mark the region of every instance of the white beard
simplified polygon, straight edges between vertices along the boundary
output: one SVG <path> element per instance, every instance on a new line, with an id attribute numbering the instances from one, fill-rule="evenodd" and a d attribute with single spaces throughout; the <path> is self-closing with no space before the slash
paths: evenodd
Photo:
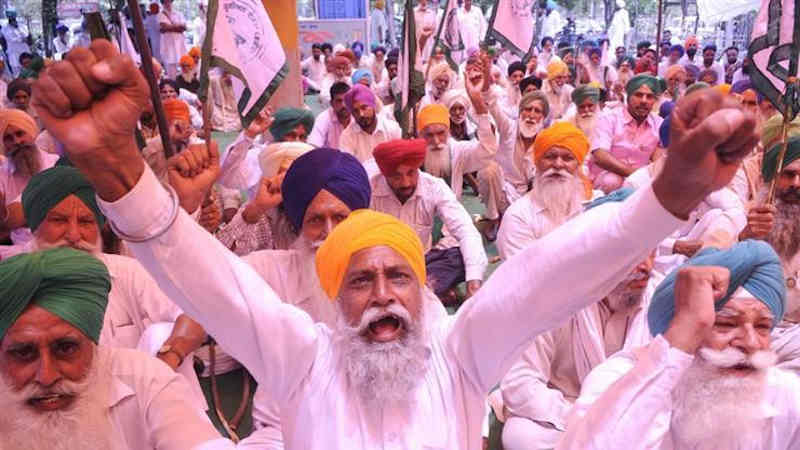
<path id="1" fill-rule="evenodd" d="M 355 389 L 364 405 L 368 407 L 382 408 L 388 405 L 409 404 L 412 390 L 419 384 L 428 369 L 431 351 L 427 342 L 428 337 L 424 314 L 425 306 L 421 307 L 422 312 L 418 323 L 412 322 L 410 314 L 404 307 L 397 303 L 393 303 L 385 308 L 372 307 L 362 314 L 361 322 L 357 326 L 351 327 L 344 322 L 344 316 L 340 310 L 339 319 L 340 323 L 333 337 L 333 344 L 340 357 L 340 361 L 350 386 Z M 372 342 L 361 336 L 371 322 L 385 315 L 388 312 L 402 318 L 407 330 L 403 337 L 389 342 Z"/>
<path id="2" fill-rule="evenodd" d="M 593 114 L 586 118 L 582 118 L 580 114 L 575 114 L 575 123 L 576 127 L 583 131 L 586 136 L 589 137 L 593 129 L 596 115 Z"/>
<path id="3" fill-rule="evenodd" d="M 37 233 L 35 236 L 34 245 L 37 250 L 46 250 L 54 248 L 62 248 L 69 247 L 88 252 L 94 256 L 99 256 L 102 252 L 103 247 L 101 235 L 98 233 L 97 241 L 93 244 L 82 240 L 74 245 L 69 243 L 64 238 L 54 243 L 47 243 Z"/>
<path id="4" fill-rule="evenodd" d="M 641 302 L 645 290 L 632 289 L 628 287 L 629 282 L 636 280 L 649 277 L 649 274 L 644 274 L 638 272 L 632 272 L 622 281 L 616 286 L 612 292 L 607 295 L 606 300 L 610 309 L 615 312 L 628 310 L 637 307 Z"/>
<path id="5" fill-rule="evenodd" d="M 721 368 L 731 367 L 748 358 L 740 351 L 731 346 L 720 352 L 701 347 L 691 366 L 684 374 L 672 393 L 673 409 L 670 428 L 675 448 L 701 450 L 710 449 L 747 450 L 761 448 L 765 440 L 766 422 L 761 406 L 765 391 L 767 370 L 776 362 L 775 353 L 768 351 L 758 352 L 750 356 L 750 363 L 757 369 L 751 375 L 739 376 L 719 372 Z"/>
<path id="6" fill-rule="evenodd" d="M 63 380 L 51 387 L 41 388 L 33 381 L 19 391 L 14 391 L 4 378 L 0 376 L 0 410 L 5 411 L 0 417 L 0 448 L 19 450 L 66 450 L 111 449 L 113 427 L 108 413 L 110 377 L 109 361 L 102 350 L 98 352 L 96 348 L 92 366 L 83 381 L 76 383 Z M 75 394 L 75 399 L 68 410 L 45 412 L 36 411 L 26 404 L 27 399 L 50 392 Z"/>
<path id="7" fill-rule="evenodd" d="M 530 123 L 520 119 L 518 123 L 519 133 L 523 138 L 530 139 L 534 137 L 541 131 L 542 127 L 542 122 L 534 123 Z"/>
<path id="8" fill-rule="evenodd" d="M 544 209 L 543 213 L 551 220 L 551 227 L 544 233 L 548 233 L 565 222 L 582 208 L 584 193 L 583 184 L 579 177 L 572 175 L 565 171 L 553 169 L 549 169 L 541 174 L 537 174 L 534 180 L 531 197 Z M 560 173 L 562 178 L 554 178 L 548 177 L 555 173 Z"/>
<path id="9" fill-rule="evenodd" d="M 437 147 L 428 146 L 426 153 L 424 164 L 425 171 L 433 176 L 441 178 L 449 181 L 452 171 L 450 150 L 448 144 L 443 144 Z"/>

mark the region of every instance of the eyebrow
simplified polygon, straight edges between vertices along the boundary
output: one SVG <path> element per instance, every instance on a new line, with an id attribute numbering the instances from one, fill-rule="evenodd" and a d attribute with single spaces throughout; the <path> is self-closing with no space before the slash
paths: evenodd
<path id="1" fill-rule="evenodd" d="M 742 313 L 733 310 L 729 308 L 724 308 L 716 313 L 717 317 L 730 318 L 735 318 L 741 315 Z M 774 315 L 770 313 L 759 313 L 759 316 L 757 320 L 765 319 L 774 320 Z"/>

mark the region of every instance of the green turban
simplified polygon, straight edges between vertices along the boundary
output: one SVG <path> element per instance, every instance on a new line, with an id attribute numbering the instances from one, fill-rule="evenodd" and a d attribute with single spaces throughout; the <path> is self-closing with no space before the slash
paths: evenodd
<path id="1" fill-rule="evenodd" d="M 291 131 L 298 125 L 303 125 L 307 134 L 310 134 L 315 121 L 313 113 L 305 109 L 284 107 L 278 110 L 273 116 L 274 120 L 270 128 L 270 132 L 275 140 L 279 142 L 283 140 L 284 136 Z"/>
<path id="2" fill-rule="evenodd" d="M 59 248 L 49 250 L 19 255 L 0 262 L 0 340 L 31 303 L 45 309 L 69 323 L 81 331 L 90 339 L 97 344 L 101 332 L 109 292 L 111 288 L 110 276 L 103 262 L 88 253 L 68 248 Z"/>
<path id="3" fill-rule="evenodd" d="M 762 164 L 762 176 L 765 182 L 770 182 L 774 176 L 781 147 L 780 141 L 765 153 Z M 783 166 L 784 168 L 796 160 L 800 158 L 800 136 L 789 138 L 787 149 L 783 161 Z"/>
<path id="4" fill-rule="evenodd" d="M 712 87 L 708 83 L 702 82 L 696 82 L 692 84 L 686 89 L 686 90 L 684 95 L 687 96 L 696 91 Z"/>
<path id="5" fill-rule="evenodd" d="M 631 95 L 642 86 L 645 85 L 651 89 L 655 95 L 660 95 L 666 88 L 666 84 L 664 80 L 660 78 L 644 74 L 639 74 L 629 80 L 626 86 L 626 93 L 629 97 Z"/>
<path id="6" fill-rule="evenodd" d="M 584 84 L 574 89 L 571 95 L 572 101 L 577 105 L 579 105 L 588 98 L 591 98 L 595 104 L 599 103 L 601 93 L 599 88 L 586 84 Z"/>
<path id="7" fill-rule="evenodd" d="M 47 215 L 50 210 L 63 200 L 70 195 L 75 195 L 93 212 L 99 227 L 104 225 L 105 219 L 98 206 L 96 200 L 95 191 L 86 178 L 75 167 L 65 166 L 54 166 L 35 175 L 31 178 L 22 194 L 22 204 L 27 224 L 31 230 L 35 231 Z"/>

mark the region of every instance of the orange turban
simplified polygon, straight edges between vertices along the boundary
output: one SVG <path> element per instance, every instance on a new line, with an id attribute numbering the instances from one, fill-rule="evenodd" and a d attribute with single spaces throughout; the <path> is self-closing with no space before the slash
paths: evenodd
<path id="1" fill-rule="evenodd" d="M 568 66 L 559 58 L 552 58 L 551 62 L 547 66 L 547 79 L 553 79 L 558 76 L 568 74 Z"/>
<path id="2" fill-rule="evenodd" d="M 746 89 L 741 95 L 743 101 L 749 101 L 747 102 L 757 103 L 757 94 L 755 90 L 753 89 Z"/>
<path id="3" fill-rule="evenodd" d="M 698 44 L 698 40 L 696 36 L 692 35 L 690 36 L 688 36 L 685 42 L 685 48 L 688 48 L 689 45 L 693 44 L 697 45 Z"/>
<path id="4" fill-rule="evenodd" d="M 422 139 L 406 140 L 408 139 L 398 139 L 379 144 L 373 151 L 373 155 L 381 172 L 385 176 L 395 172 L 398 166 L 403 165 L 419 168 L 424 163 L 426 151 L 426 142 Z"/>
<path id="5" fill-rule="evenodd" d="M 199 47 L 195 46 L 196 47 L 192 47 L 187 54 L 193 58 L 200 58 L 201 54 L 201 51 Z"/>
<path id="6" fill-rule="evenodd" d="M 553 125 L 545 129 L 538 134 L 535 140 L 533 148 L 534 152 L 534 161 L 538 162 L 541 157 L 553 146 L 557 146 L 565 148 L 571 151 L 581 165 L 588 153 L 590 144 L 584 133 L 574 125 L 568 122 L 558 122 Z"/>
<path id="7" fill-rule="evenodd" d="M 184 101 L 177 99 L 170 99 L 163 101 L 163 106 L 166 118 L 168 122 L 178 119 L 182 119 L 190 123 L 190 114 L 188 105 Z"/>
<path id="8" fill-rule="evenodd" d="M 181 56 L 180 60 L 179 61 L 179 65 L 183 66 L 186 65 L 190 66 L 192 68 L 194 67 L 196 63 L 193 57 L 188 54 Z"/>
<path id="9" fill-rule="evenodd" d="M 0 110 L 0 139 L 10 124 L 22 130 L 34 138 L 38 137 L 39 131 L 38 126 L 33 118 L 24 111 L 17 109 L 10 108 Z"/>
<path id="10" fill-rule="evenodd" d="M 724 83 L 716 86 L 714 86 L 714 88 L 724 95 L 726 95 L 730 94 L 731 89 L 731 85 L 726 83 Z"/>
<path id="11" fill-rule="evenodd" d="M 336 53 L 335 57 L 339 57 L 339 56 L 347 58 L 350 62 L 351 64 L 355 64 L 357 63 L 355 53 L 351 50 L 347 49 Z"/>
<path id="12" fill-rule="evenodd" d="M 417 234 L 410 227 L 393 216 L 371 210 L 363 209 L 353 212 L 334 228 L 317 252 L 315 261 L 318 277 L 322 288 L 330 299 L 336 299 L 346 272 L 349 266 L 351 256 L 361 250 L 378 246 L 385 246 L 391 248 L 407 261 L 416 275 L 421 286 L 426 283 L 426 270 L 423 246 Z"/>
<path id="13" fill-rule="evenodd" d="M 442 124 L 449 128 L 450 124 L 449 110 L 443 104 L 429 104 L 420 110 L 418 114 L 417 124 L 417 128 L 420 132 L 427 126 L 435 124 Z"/>

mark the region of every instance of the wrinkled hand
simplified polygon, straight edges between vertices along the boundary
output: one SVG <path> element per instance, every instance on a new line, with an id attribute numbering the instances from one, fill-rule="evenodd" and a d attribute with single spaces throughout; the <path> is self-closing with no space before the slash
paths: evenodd
<path id="1" fill-rule="evenodd" d="M 470 99 L 476 114 L 485 114 L 489 111 L 487 107 L 483 97 L 484 86 L 486 85 L 486 80 L 484 74 L 478 71 L 473 71 L 465 80 L 465 85 L 467 93 Z"/>
<path id="2" fill-rule="evenodd" d="M 679 240 L 674 242 L 673 249 L 673 254 L 680 254 L 686 256 L 690 258 L 698 251 L 702 248 L 704 242 L 697 240 Z"/>
<path id="3" fill-rule="evenodd" d="M 211 141 L 208 146 L 204 143 L 191 145 L 181 153 L 170 158 L 167 163 L 169 183 L 175 190 L 179 197 L 181 206 L 189 213 L 193 213 L 201 204 L 208 191 L 219 176 L 220 168 L 218 147 L 216 141 Z"/>
<path id="4" fill-rule="evenodd" d="M 220 207 L 216 201 L 213 195 L 207 195 L 202 205 L 200 217 L 198 223 L 204 228 L 211 233 L 215 232 L 221 224 L 223 215 Z M 213 193 L 212 189 L 209 194 Z"/>
<path id="5" fill-rule="evenodd" d="M 653 183 L 653 189 L 661 204 L 676 217 L 687 218 L 692 210 L 710 193 L 727 185 L 736 173 L 741 161 L 757 143 L 759 136 L 755 128 L 755 116 L 741 109 L 734 99 L 723 97 L 721 93 L 712 89 L 698 91 L 679 100 L 672 114 L 669 146 L 664 168 Z"/>
<path id="6" fill-rule="evenodd" d="M 777 211 L 775 207 L 771 205 L 763 205 L 751 208 L 747 216 L 747 225 L 740 235 L 740 239 L 765 239 L 774 227 L 775 217 Z"/>
<path id="7" fill-rule="evenodd" d="M 715 302 L 723 297 L 727 291 L 730 279 L 730 273 L 727 268 L 714 266 L 689 266 L 680 269 L 677 276 L 674 295 L 675 301 L 675 314 L 665 336 L 672 346 L 680 349 L 693 355 L 715 322 L 716 314 L 714 306 Z"/>
<path id="8" fill-rule="evenodd" d="M 258 116 L 254 119 L 248 127 L 245 133 L 251 139 L 266 132 L 274 121 L 272 108 L 268 106 L 259 112 Z"/>
<path id="9" fill-rule="evenodd" d="M 281 186 L 285 173 L 281 173 L 270 178 L 263 177 L 260 181 L 256 195 L 243 211 L 242 216 L 245 222 L 252 224 L 257 223 L 266 212 L 278 206 L 282 201 Z"/>

